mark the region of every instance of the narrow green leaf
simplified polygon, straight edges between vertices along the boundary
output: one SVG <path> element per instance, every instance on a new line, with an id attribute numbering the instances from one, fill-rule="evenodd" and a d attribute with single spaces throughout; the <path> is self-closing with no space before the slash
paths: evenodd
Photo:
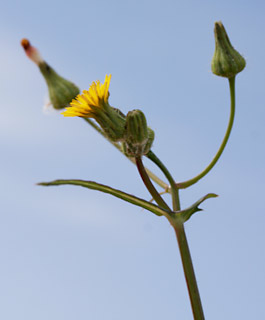
<path id="1" fill-rule="evenodd" d="M 192 205 L 186 209 L 176 212 L 177 216 L 181 218 L 181 220 L 185 222 L 190 219 L 190 217 L 196 212 L 201 211 L 203 210 L 199 208 L 199 205 L 206 200 L 210 198 L 214 198 L 219 196 L 213 193 L 210 193 L 201 198 L 196 202 Z"/>
<path id="2" fill-rule="evenodd" d="M 147 201 L 124 192 L 110 187 L 105 185 L 99 184 L 95 182 L 91 181 L 77 180 L 56 180 L 54 181 L 48 182 L 38 183 L 38 185 L 45 186 L 69 185 L 75 185 L 80 186 L 94 190 L 97 190 L 106 193 L 108 193 L 116 197 L 133 204 L 141 207 L 159 216 L 166 215 L 170 213 L 159 207 L 158 206 Z"/>

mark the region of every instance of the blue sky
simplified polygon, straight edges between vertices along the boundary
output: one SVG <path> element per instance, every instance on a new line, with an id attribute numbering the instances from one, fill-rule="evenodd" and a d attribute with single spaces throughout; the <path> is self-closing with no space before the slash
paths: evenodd
<path id="1" fill-rule="evenodd" d="M 82 89 L 87 89 L 93 80 L 103 80 L 106 74 L 112 73 L 110 103 L 125 113 L 135 108 L 142 109 L 156 135 L 153 149 L 165 163 L 178 181 L 186 180 L 200 172 L 209 162 L 215 153 L 223 137 L 229 116 L 229 93 L 227 80 L 215 76 L 211 73 L 210 64 L 214 49 L 213 27 L 215 21 L 223 21 L 234 47 L 247 59 L 247 67 L 237 78 L 237 103 L 235 123 L 229 143 L 221 159 L 211 173 L 199 183 L 180 194 L 183 208 L 209 192 L 219 193 L 219 198 L 209 200 L 202 205 L 204 211 L 194 216 L 186 225 L 186 229 L 205 312 L 206 319 L 265 319 L 264 302 L 265 269 L 264 246 L 265 207 L 264 203 L 265 151 L 264 145 L 265 129 L 264 87 L 265 83 L 264 2 L 260 1 L 110 1 L 46 1 L 42 3 L 26 0 L 0 3 L 0 34 L 1 38 L 0 81 L 1 95 L 0 140 L 1 151 L 0 214 L 0 318 L 8 320 L 25 319 L 29 320 L 138 319 L 192 319 L 180 258 L 174 233 L 167 221 L 107 195 L 76 187 L 43 188 L 36 186 L 37 182 L 63 178 L 78 178 L 97 181 L 145 198 L 150 199 L 133 165 L 80 119 L 66 118 L 55 112 L 44 114 L 42 109 L 47 95 L 47 88 L 36 66 L 27 59 L 20 45 L 20 40 L 25 37 L 38 47 L 46 61 L 60 74 L 76 83 Z M 145 161 L 147 166 L 156 170 L 151 164 Z"/>

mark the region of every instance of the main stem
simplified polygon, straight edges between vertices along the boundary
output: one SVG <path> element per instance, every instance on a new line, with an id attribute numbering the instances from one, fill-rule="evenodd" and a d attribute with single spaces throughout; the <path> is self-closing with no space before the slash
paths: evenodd
<path id="1" fill-rule="evenodd" d="M 230 116 L 228 126 L 223 140 L 219 149 L 209 165 L 199 174 L 193 178 L 191 179 L 177 184 L 178 188 L 181 189 L 186 188 L 194 184 L 200 180 L 202 178 L 212 169 L 219 159 L 224 150 L 228 140 L 231 133 L 232 128 L 234 120 L 235 112 L 235 76 L 231 78 L 229 78 L 230 96 L 231 101 Z"/>
<path id="2" fill-rule="evenodd" d="M 181 257 L 184 272 L 189 294 L 194 320 L 205 320 L 201 301 L 198 287 L 194 270 L 191 256 L 187 240 L 183 222 L 174 227 L 177 239 Z"/>
<path id="3" fill-rule="evenodd" d="M 228 126 L 223 140 L 219 149 L 209 165 L 199 174 L 193 178 L 189 180 L 176 184 L 175 184 L 173 179 L 171 175 L 167 169 L 163 164 L 154 154 L 151 153 L 147 156 L 153 161 L 154 161 L 163 172 L 169 181 L 171 186 L 171 191 L 173 202 L 173 210 L 175 211 L 180 210 L 179 200 L 178 189 L 182 188 L 186 188 L 196 183 L 202 178 L 212 169 L 219 159 L 224 150 L 230 136 L 234 120 L 235 112 L 235 77 L 229 78 L 230 95 L 231 103 L 230 116 Z M 190 252 L 184 228 L 184 223 L 172 223 L 175 231 L 180 251 L 184 272 L 189 293 L 193 314 L 195 320 L 205 320 L 204 316 L 200 297 L 193 266 Z"/>
<path id="4" fill-rule="evenodd" d="M 196 279 L 192 261 L 187 240 L 183 223 L 175 223 L 171 220 L 171 216 L 169 216 L 169 221 L 172 221 L 172 225 L 175 231 L 178 243 L 183 267 L 186 281 L 188 289 L 193 315 L 195 320 L 204 320 L 204 316 L 199 292 Z M 153 152 L 149 152 L 148 157 L 154 162 L 155 162 L 165 175 L 169 181 L 172 190 L 171 190 L 173 206 L 173 211 L 179 211 L 180 209 L 179 194 L 173 178 L 170 173 L 161 161 L 157 158 Z M 146 186 L 158 205 L 168 210 L 169 208 L 160 195 L 156 190 L 153 185 L 146 172 L 142 162 L 142 160 L 139 156 L 136 160 L 137 167 L 142 179 Z"/>
<path id="5" fill-rule="evenodd" d="M 183 267 L 187 284 L 194 317 L 195 320 L 205 320 L 204 316 L 201 301 L 197 284 L 194 270 L 191 257 L 183 224 L 176 224 L 174 227 L 179 247 L 182 260 Z M 192 185 L 198 181 L 208 173 L 214 166 L 220 157 L 225 147 L 230 136 L 234 120 L 235 112 L 235 76 L 229 79 L 231 106 L 230 116 L 228 125 L 225 136 L 219 149 L 215 156 L 209 165 L 198 175 L 192 179 L 178 184 L 173 186 L 173 188 L 185 188 Z M 172 197 L 174 197 L 175 192 L 172 192 Z"/>

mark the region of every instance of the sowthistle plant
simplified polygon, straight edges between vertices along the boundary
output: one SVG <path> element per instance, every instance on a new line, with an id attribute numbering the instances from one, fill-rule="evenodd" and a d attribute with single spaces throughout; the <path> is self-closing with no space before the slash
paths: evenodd
<path id="1" fill-rule="evenodd" d="M 193 214 L 201 210 L 198 206 L 207 199 L 218 196 L 213 193 L 207 194 L 187 208 L 181 210 L 179 195 L 179 190 L 192 186 L 209 173 L 217 162 L 224 150 L 229 138 L 234 121 L 235 109 L 235 76 L 243 70 L 246 64 L 245 60 L 232 46 L 222 23 L 216 21 L 214 30 L 215 40 L 215 50 L 211 65 L 214 74 L 228 79 L 231 99 L 230 116 L 225 136 L 215 156 L 206 168 L 196 176 L 186 181 L 177 182 L 160 159 L 152 150 L 152 145 L 155 135 L 153 130 L 148 126 L 146 118 L 142 110 L 132 110 L 125 115 L 118 109 L 109 104 L 109 90 L 111 75 L 107 75 L 103 84 L 98 81 L 92 83 L 89 89 L 80 93 L 76 85 L 58 75 L 42 58 L 36 48 L 32 47 L 28 39 L 23 39 L 21 43 L 30 59 L 37 64 L 47 83 L 51 103 L 55 109 L 64 109 L 62 114 L 67 117 L 81 117 L 96 130 L 131 161 L 135 163 L 142 180 L 153 199 L 155 203 L 143 199 L 108 186 L 91 181 L 77 180 L 57 180 L 50 182 L 43 182 L 38 184 L 43 186 L 76 185 L 110 194 L 116 197 L 148 210 L 158 216 L 164 216 L 169 222 L 175 231 L 178 243 L 191 304 L 194 320 L 204 320 L 204 315 L 184 226 L 185 222 L 189 220 Z M 147 158 L 157 165 L 164 175 L 168 182 L 164 182 L 143 165 L 143 157 Z M 172 198 L 172 207 L 163 198 L 161 193 L 170 193 Z M 159 192 L 152 182 L 163 188 L 163 192 Z"/>

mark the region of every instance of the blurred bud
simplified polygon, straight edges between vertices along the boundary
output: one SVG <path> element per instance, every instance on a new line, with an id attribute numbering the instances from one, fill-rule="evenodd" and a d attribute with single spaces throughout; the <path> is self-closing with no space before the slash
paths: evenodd
<path id="1" fill-rule="evenodd" d="M 79 88 L 74 84 L 58 75 L 45 61 L 39 65 L 40 70 L 46 81 L 48 87 L 50 100 L 52 104 L 55 109 L 62 109 L 68 106 L 72 99 L 76 97 L 79 93 Z"/>
<path id="2" fill-rule="evenodd" d="M 29 58 L 31 60 L 38 65 L 44 61 L 39 52 L 35 47 L 31 46 L 31 45 L 28 39 L 22 39 L 21 42 L 21 44 L 24 49 L 26 54 Z"/>
<path id="3" fill-rule="evenodd" d="M 126 117 L 125 132 L 123 147 L 123 150 L 126 155 L 131 157 L 135 157 L 144 155 L 148 153 L 152 145 L 154 138 L 154 131 L 147 126 L 147 122 L 145 116 L 143 112 L 139 110 L 133 110 L 128 113 Z"/>
<path id="4" fill-rule="evenodd" d="M 79 89 L 76 85 L 60 76 L 44 61 L 39 52 L 35 47 L 31 46 L 30 42 L 26 39 L 22 39 L 21 44 L 25 50 L 26 54 L 33 62 L 37 64 L 41 72 L 44 77 L 48 87 L 49 94 L 50 100 L 52 104 L 55 109 L 60 109 L 64 108 L 69 105 L 73 98 L 75 98 L 79 93 Z"/>
<path id="5" fill-rule="evenodd" d="M 235 50 L 231 44 L 225 29 L 222 22 L 216 22 L 214 30 L 215 40 L 215 50 L 213 58 L 211 64 L 212 72 L 217 75 L 223 77 L 230 78 L 234 76 L 245 68 L 246 62 L 244 58 Z"/>

